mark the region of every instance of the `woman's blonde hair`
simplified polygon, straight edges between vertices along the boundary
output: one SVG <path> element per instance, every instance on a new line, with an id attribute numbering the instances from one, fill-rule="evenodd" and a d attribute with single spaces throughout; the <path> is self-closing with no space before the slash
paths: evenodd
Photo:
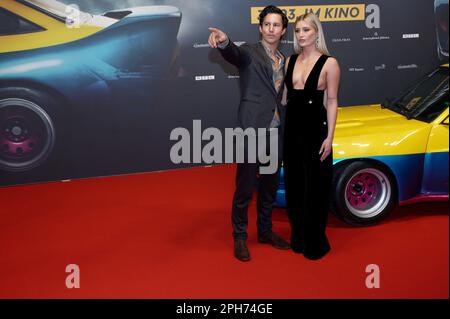
<path id="1" fill-rule="evenodd" d="M 321 23 L 319 19 L 315 14 L 310 12 L 297 17 L 294 24 L 294 51 L 298 54 L 302 53 L 302 49 L 297 40 L 295 30 L 296 26 L 299 21 L 304 21 L 314 28 L 318 36 L 316 46 L 319 52 L 326 55 L 330 55 L 326 45 L 326 43 Z"/>

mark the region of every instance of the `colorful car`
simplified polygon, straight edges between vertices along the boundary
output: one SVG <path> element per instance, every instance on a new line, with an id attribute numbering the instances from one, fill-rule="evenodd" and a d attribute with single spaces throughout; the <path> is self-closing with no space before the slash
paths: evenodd
<path id="1" fill-rule="evenodd" d="M 449 185 L 449 174 L 448 170 L 449 160 L 449 110 L 448 91 L 449 87 L 448 64 L 437 69 L 418 81 L 402 94 L 392 101 L 387 101 L 382 105 L 371 105 L 339 108 L 337 125 L 333 144 L 334 168 L 333 188 L 331 198 L 331 210 L 344 221 L 353 225 L 370 225 L 378 222 L 387 216 L 395 206 L 427 201 L 448 201 Z M 282 176 L 276 204 L 280 206 L 286 206 Z"/>
<path id="2" fill-rule="evenodd" d="M 181 18 L 180 9 L 169 6 L 154 6 L 130 8 L 108 12 L 102 15 L 92 15 L 53 0 L 1 0 L 0 5 L 0 171 L 25 172 L 40 166 L 65 147 L 70 147 L 67 136 L 85 134 L 96 134 L 103 131 L 102 125 L 107 125 L 106 117 L 119 118 L 117 111 L 126 108 L 130 116 L 140 116 L 136 112 L 150 107 L 159 90 L 160 81 L 169 73 L 177 48 L 177 36 Z M 72 123 L 83 123 L 83 129 L 70 130 Z M 95 128 L 94 133 L 82 132 L 88 126 Z M 101 113 L 102 121 L 97 120 Z M 99 138 L 93 135 L 91 139 Z"/>

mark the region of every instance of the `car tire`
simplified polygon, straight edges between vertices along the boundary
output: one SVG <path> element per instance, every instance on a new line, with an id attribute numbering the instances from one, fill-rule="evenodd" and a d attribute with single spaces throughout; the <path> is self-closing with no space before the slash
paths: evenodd
<path id="1" fill-rule="evenodd" d="M 48 160 L 50 155 L 54 152 L 56 146 L 59 123 L 57 117 L 57 100 L 45 92 L 33 89 L 20 87 L 9 87 L 7 88 L 0 88 L 0 170 L 12 172 L 20 172 L 29 171 L 41 165 Z"/>
<path id="2" fill-rule="evenodd" d="M 333 180 L 334 191 L 332 195 L 331 209 L 336 216 L 348 224 L 356 226 L 366 226 L 375 224 L 387 217 L 392 210 L 396 207 L 398 200 L 398 193 L 395 179 L 391 172 L 382 164 L 370 161 L 356 161 L 338 166 L 335 170 Z"/>

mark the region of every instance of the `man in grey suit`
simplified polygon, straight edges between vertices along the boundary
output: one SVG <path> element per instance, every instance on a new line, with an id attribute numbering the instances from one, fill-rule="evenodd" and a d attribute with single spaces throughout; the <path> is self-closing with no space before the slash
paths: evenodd
<path id="1" fill-rule="evenodd" d="M 281 145 L 280 133 L 283 123 L 283 112 L 281 101 L 284 85 L 284 70 L 285 58 L 278 48 L 282 37 L 286 31 L 288 24 L 288 20 L 285 14 L 278 8 L 274 6 L 267 6 L 259 15 L 259 29 L 261 36 L 261 41 L 255 44 L 245 44 L 239 47 L 235 45 L 223 31 L 215 28 L 209 28 L 210 34 L 208 41 L 211 48 L 218 48 L 224 59 L 236 66 L 239 70 L 240 78 L 241 97 L 238 114 L 239 124 L 243 130 L 250 128 L 257 131 L 261 128 L 267 129 L 268 135 L 271 129 L 277 132 L 278 145 Z M 234 256 L 241 261 L 247 261 L 251 259 L 247 245 L 248 205 L 251 199 L 261 163 L 247 161 L 237 164 L 236 187 L 233 199 L 232 212 L 232 219 L 234 243 Z M 259 183 L 257 203 L 257 214 L 258 242 L 270 244 L 279 249 L 289 249 L 290 245 L 283 239 L 272 231 L 272 223 L 271 214 L 279 179 L 279 164 L 275 174 L 259 174 Z"/>

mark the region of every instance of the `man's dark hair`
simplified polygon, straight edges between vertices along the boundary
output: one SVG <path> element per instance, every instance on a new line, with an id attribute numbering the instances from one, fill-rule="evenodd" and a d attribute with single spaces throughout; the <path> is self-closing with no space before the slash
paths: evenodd
<path id="1" fill-rule="evenodd" d="M 288 26 L 288 19 L 285 13 L 279 8 L 275 6 L 271 5 L 267 6 L 266 6 L 261 12 L 259 16 L 259 22 L 260 26 L 262 26 L 265 18 L 268 14 L 272 13 L 281 15 L 283 24 L 283 29 L 286 29 Z"/>

